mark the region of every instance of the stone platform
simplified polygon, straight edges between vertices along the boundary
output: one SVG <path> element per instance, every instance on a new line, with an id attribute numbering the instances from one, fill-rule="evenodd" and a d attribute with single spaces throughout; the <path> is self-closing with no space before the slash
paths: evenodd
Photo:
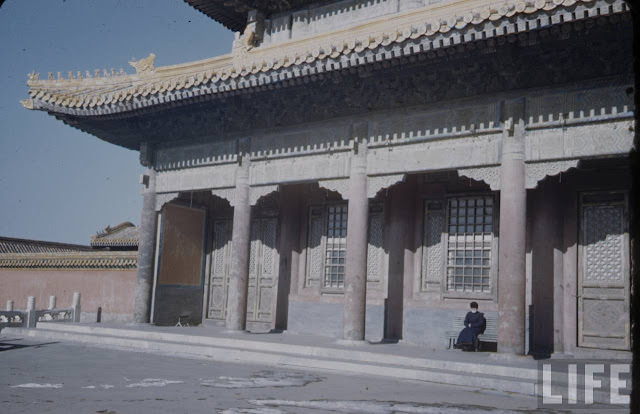
<path id="1" fill-rule="evenodd" d="M 84 343 L 88 345 L 167 355 L 174 357 L 203 359 L 227 362 L 258 364 L 284 368 L 383 377 L 396 380 L 412 380 L 465 386 L 528 395 L 537 395 L 537 362 L 528 357 L 505 356 L 492 353 L 466 353 L 455 350 L 432 350 L 418 346 L 400 343 L 375 343 L 337 340 L 332 338 L 284 333 L 230 333 L 219 327 L 159 327 L 150 325 L 74 324 L 38 323 L 37 329 L 9 328 L 3 330 L 2 336 L 8 336 Z"/>

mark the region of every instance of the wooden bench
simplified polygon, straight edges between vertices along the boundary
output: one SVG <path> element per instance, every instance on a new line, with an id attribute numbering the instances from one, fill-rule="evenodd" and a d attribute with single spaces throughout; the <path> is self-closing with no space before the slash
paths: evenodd
<path id="1" fill-rule="evenodd" d="M 484 333 L 478 335 L 478 350 L 479 350 L 482 342 L 488 342 L 497 343 L 497 318 L 485 314 L 486 326 Z M 464 322 L 465 316 L 456 316 L 452 321 L 451 330 L 447 331 L 448 347 L 450 350 L 457 339 L 460 332 L 464 327 Z"/>

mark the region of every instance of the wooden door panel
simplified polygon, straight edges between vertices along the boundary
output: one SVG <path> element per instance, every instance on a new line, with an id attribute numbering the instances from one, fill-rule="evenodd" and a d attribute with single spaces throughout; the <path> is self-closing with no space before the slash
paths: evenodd
<path id="1" fill-rule="evenodd" d="M 628 219 L 626 195 L 621 193 L 582 196 L 579 259 L 578 308 L 578 345 L 584 347 L 630 350 L 629 313 L 629 245 L 627 225 Z"/>
<path id="2" fill-rule="evenodd" d="M 278 254 L 276 246 L 278 218 L 270 217 L 255 219 L 252 223 L 252 236 L 250 256 L 249 283 L 249 288 L 247 306 L 247 324 L 249 330 L 270 330 L 274 322 L 274 314 L 277 283 Z"/>
<path id="3" fill-rule="evenodd" d="M 154 294 L 153 322 L 157 325 L 175 325 L 178 321 L 180 315 L 186 315 L 182 322 L 193 324 L 202 323 L 205 270 L 206 244 L 206 229 L 207 223 L 206 210 L 200 207 L 188 206 L 178 203 L 170 203 L 163 206 L 162 213 L 157 269 L 157 276 Z"/>
<path id="4" fill-rule="evenodd" d="M 258 281 L 258 277 L 260 270 L 261 242 L 261 219 L 253 219 L 251 225 L 250 257 L 249 262 L 248 289 L 247 296 L 247 313 L 246 318 L 248 322 L 256 320 L 256 289 Z"/>
<path id="5" fill-rule="evenodd" d="M 225 320 L 228 295 L 228 276 L 231 254 L 231 243 L 232 221 L 227 219 L 222 220 L 216 220 L 213 227 L 214 235 L 214 242 L 210 275 L 210 285 L 208 313 L 208 318 L 220 320 Z"/>

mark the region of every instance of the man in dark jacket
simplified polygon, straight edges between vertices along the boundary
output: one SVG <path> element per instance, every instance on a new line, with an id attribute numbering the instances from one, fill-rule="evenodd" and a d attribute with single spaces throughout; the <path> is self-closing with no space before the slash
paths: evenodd
<path id="1" fill-rule="evenodd" d="M 482 312 L 478 312 L 478 306 L 477 302 L 471 302 L 470 305 L 471 311 L 467 313 L 464 322 L 464 328 L 460 333 L 454 346 L 455 348 L 464 350 L 473 349 L 478 335 L 484 332 L 486 325 L 486 321 Z"/>

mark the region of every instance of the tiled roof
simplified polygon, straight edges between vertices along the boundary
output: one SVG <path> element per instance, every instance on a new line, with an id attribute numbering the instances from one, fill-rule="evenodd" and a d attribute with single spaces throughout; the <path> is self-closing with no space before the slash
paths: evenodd
<path id="1" fill-rule="evenodd" d="M 114 269 L 133 269 L 137 268 L 137 251 L 131 251 L 121 252 L 119 251 L 87 251 L 83 252 L 64 252 L 42 253 L 20 253 L 0 254 L 0 268 L 25 269 L 77 269 L 93 270 Z"/>
<path id="2" fill-rule="evenodd" d="M 98 233 L 98 234 L 91 237 L 91 246 L 96 247 L 137 247 L 139 239 L 139 228 L 129 222 L 124 222 L 112 228 L 108 225 L 104 231 Z"/>
<path id="3" fill-rule="evenodd" d="M 433 52 L 445 48 L 452 50 L 464 50 L 464 45 L 476 41 L 509 36 L 514 37 L 522 33 L 557 25 L 565 25 L 573 21 L 628 12 L 628 7 L 624 0 L 509 0 L 497 2 L 493 0 L 468 0 L 432 5 L 410 12 L 369 22 L 350 28 L 263 47 L 252 47 L 243 43 L 242 37 L 236 42 L 232 54 L 185 64 L 154 68 L 154 55 L 131 64 L 138 70 L 136 74 L 101 74 L 70 75 L 66 80 L 59 72 L 57 80 L 50 72 L 48 79 L 40 79 L 38 74 L 29 74 L 30 98 L 21 102 L 26 108 L 79 117 L 91 117 L 124 113 L 161 105 L 174 105 L 180 102 L 207 99 L 212 96 L 267 89 L 289 83 L 294 79 L 322 76 L 330 71 L 350 69 L 363 65 L 378 64 L 401 57 Z"/>
<path id="4" fill-rule="evenodd" d="M 78 245 L 36 240 L 0 237 L 0 253 L 42 253 L 65 252 L 69 252 L 88 251 L 92 250 L 90 246 Z"/>

